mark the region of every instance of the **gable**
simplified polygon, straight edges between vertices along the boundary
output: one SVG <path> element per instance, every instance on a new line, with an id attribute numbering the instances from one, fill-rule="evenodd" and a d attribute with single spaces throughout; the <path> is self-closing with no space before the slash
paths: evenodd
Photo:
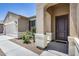
<path id="1" fill-rule="evenodd" d="M 5 18 L 4 23 L 8 23 L 13 21 L 18 20 L 19 16 L 11 13 L 10 14 L 9 12 Z"/>

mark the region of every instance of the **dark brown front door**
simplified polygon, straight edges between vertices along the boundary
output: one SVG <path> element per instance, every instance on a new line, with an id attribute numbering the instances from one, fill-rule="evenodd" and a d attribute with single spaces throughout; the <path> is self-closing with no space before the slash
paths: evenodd
<path id="1" fill-rule="evenodd" d="M 67 41 L 68 31 L 68 15 L 64 15 L 62 16 L 56 16 L 56 40 L 58 40 Z"/>

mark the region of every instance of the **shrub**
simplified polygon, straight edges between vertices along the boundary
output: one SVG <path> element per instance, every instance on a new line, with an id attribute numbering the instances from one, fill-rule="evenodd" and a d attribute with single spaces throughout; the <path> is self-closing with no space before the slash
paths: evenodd
<path id="1" fill-rule="evenodd" d="M 29 31 L 24 33 L 23 32 L 22 38 L 23 42 L 29 44 L 27 43 L 32 43 L 30 41 L 32 37 L 33 39 L 33 33 Z"/>
<path id="2" fill-rule="evenodd" d="M 24 43 L 28 43 L 26 44 L 30 43 L 30 41 L 29 36 L 25 35 Z"/>

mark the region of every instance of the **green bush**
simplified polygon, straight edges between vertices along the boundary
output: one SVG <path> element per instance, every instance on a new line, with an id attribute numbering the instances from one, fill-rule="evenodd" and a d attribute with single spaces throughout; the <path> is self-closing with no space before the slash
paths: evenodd
<path id="1" fill-rule="evenodd" d="M 24 43 L 28 43 L 26 44 L 30 43 L 30 41 L 29 36 L 25 35 Z"/>
<path id="2" fill-rule="evenodd" d="M 27 43 L 32 43 L 30 41 L 33 37 L 33 33 L 29 31 L 24 33 L 23 32 L 22 38 L 23 42 L 29 44 Z"/>

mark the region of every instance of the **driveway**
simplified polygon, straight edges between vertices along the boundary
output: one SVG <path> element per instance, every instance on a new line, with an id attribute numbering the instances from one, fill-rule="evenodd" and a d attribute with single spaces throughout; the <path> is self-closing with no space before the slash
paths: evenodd
<path id="1" fill-rule="evenodd" d="M 13 39 L 14 37 L 9 36 L 5 35 L 0 35 L 0 41 L 3 40 Z"/>
<path id="2" fill-rule="evenodd" d="M 8 40 L 9 39 L 13 39 L 14 37 L 7 36 L 3 35 L 1 35 L 0 38 L 0 46 L 1 50 L 5 53 L 6 56 L 37 56 L 39 55 L 29 50 L 24 48 L 24 47 L 18 45 Z"/>

